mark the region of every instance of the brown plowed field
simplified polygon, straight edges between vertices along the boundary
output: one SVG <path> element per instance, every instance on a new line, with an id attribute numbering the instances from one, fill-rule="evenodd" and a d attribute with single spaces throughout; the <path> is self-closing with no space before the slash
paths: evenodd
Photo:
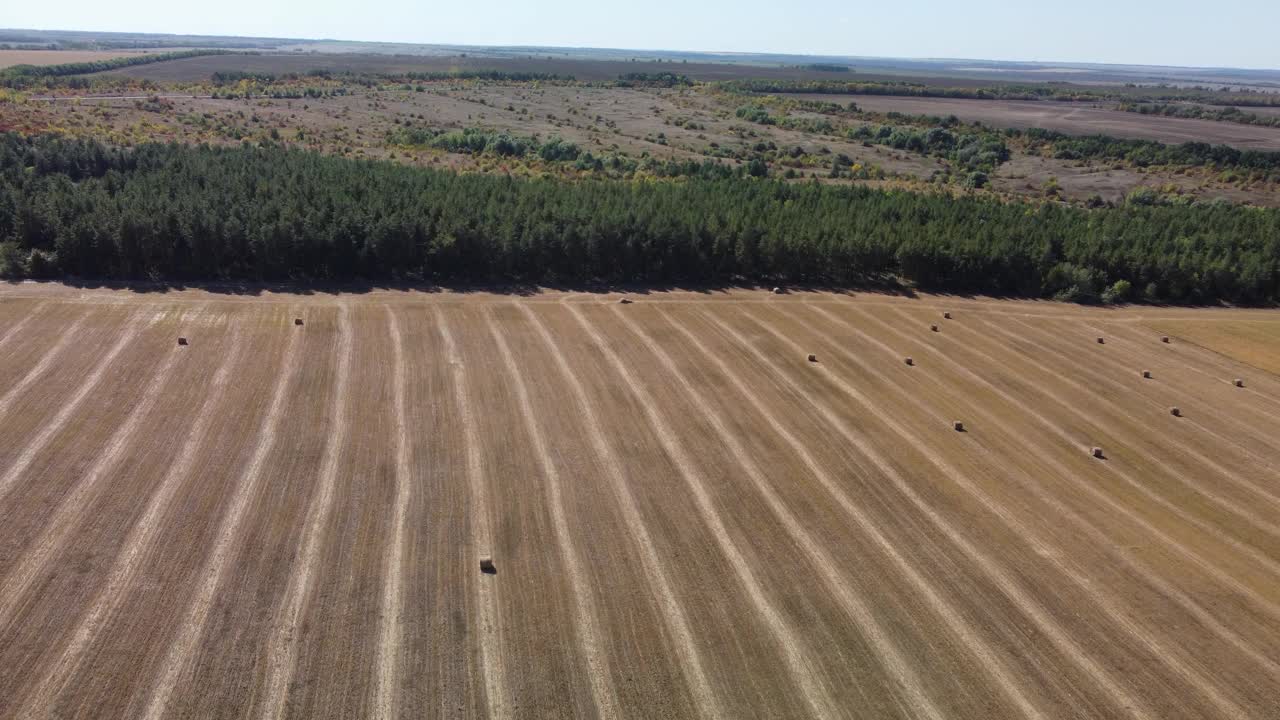
<path id="1" fill-rule="evenodd" d="M 881 113 L 896 112 L 944 117 L 952 114 L 966 122 L 981 122 L 996 128 L 1039 128 L 1074 135 L 1091 135 L 1098 134 L 1175 144 L 1190 142 L 1205 142 L 1258 150 L 1280 150 L 1280 128 L 1187 118 L 1144 115 L 1083 102 L 983 100 L 856 95 L 796 95 L 806 99 L 841 103 L 854 102 L 862 109 Z"/>
<path id="2" fill-rule="evenodd" d="M 632 296 L 546 292 L 531 296 L 405 292 L 233 295 L 197 290 L 153 294 L 16 283 L 0 290 L 0 717 L 7 718 L 527 718 L 1280 718 L 1280 324 L 1269 311 L 1142 308 L 1106 310 L 1048 303 L 870 295 L 665 292 Z M 481 573 L 480 557 L 492 556 L 497 573 Z"/>

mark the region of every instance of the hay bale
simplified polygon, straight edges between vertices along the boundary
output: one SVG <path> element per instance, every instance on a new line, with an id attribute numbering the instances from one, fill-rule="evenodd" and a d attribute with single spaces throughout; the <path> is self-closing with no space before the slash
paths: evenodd
<path id="1" fill-rule="evenodd" d="M 632 304 L 633 301 L 628 298 L 624 297 L 619 300 L 619 303 L 625 305 Z"/>
<path id="2" fill-rule="evenodd" d="M 780 287 L 776 287 L 772 288 L 772 293 L 776 295 L 779 295 L 784 294 L 784 289 Z"/>
<path id="3" fill-rule="evenodd" d="M 953 429 L 958 432 L 965 432 L 965 428 L 963 422 L 958 420 L 953 422 Z"/>
<path id="4" fill-rule="evenodd" d="M 943 313 L 943 317 L 948 320 L 952 319 L 952 315 L 949 311 Z"/>
<path id="5" fill-rule="evenodd" d="M 1175 417 L 1181 417 L 1182 413 L 1179 407 L 1174 406 L 1170 408 L 1170 414 Z"/>
<path id="6" fill-rule="evenodd" d="M 812 363 L 816 363 L 818 360 L 817 361 L 817 356 L 814 354 L 810 354 L 807 356 L 808 362 Z"/>
<path id="7" fill-rule="evenodd" d="M 178 345 L 181 346 L 186 346 L 189 344 L 187 338 L 183 337 L 179 337 L 178 340 Z"/>
<path id="8" fill-rule="evenodd" d="M 904 360 L 905 364 L 909 366 L 913 366 L 914 365 L 914 361 L 912 357 L 905 357 Z"/>
<path id="9" fill-rule="evenodd" d="M 1234 380 L 1234 387 L 1241 388 L 1245 387 L 1244 380 L 1238 378 Z"/>
<path id="10" fill-rule="evenodd" d="M 1105 338 L 1103 337 L 1098 337 L 1095 341 L 1099 344 L 1105 344 Z"/>
<path id="11" fill-rule="evenodd" d="M 1171 341 L 1169 336 L 1162 336 L 1161 341 L 1166 344 L 1169 344 Z"/>
<path id="12" fill-rule="evenodd" d="M 1091 450 L 1092 457 L 1102 459 L 1105 457 L 1102 448 L 1098 447 L 1093 447 Z"/>
<path id="13" fill-rule="evenodd" d="M 485 574 L 496 574 L 496 567 L 491 556 L 486 555 L 480 557 L 479 563 L 481 572 Z"/>
<path id="14" fill-rule="evenodd" d="M 301 326 L 305 323 L 304 322 L 302 318 L 295 318 L 294 321 L 294 325 L 297 326 Z"/>
<path id="15" fill-rule="evenodd" d="M 1145 379 L 1151 379 L 1152 375 L 1151 371 L 1147 370 L 1143 370 L 1142 373 L 1142 377 Z"/>
<path id="16" fill-rule="evenodd" d="M 931 331 L 934 332 L 939 332 L 939 326 L 935 324 L 934 324 L 930 326 Z"/>

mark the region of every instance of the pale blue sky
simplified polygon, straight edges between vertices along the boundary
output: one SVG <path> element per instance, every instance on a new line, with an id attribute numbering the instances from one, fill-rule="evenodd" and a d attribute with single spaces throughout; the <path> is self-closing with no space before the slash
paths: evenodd
<path id="1" fill-rule="evenodd" d="M 1280 69 L 1280 0 L 1219 0 L 1209 3 L 1186 0 L 1076 0 L 1071 2 L 899 0 L 811 0 L 802 3 L 779 0 L 649 0 L 625 4 L 571 0 L 491 0 L 483 2 L 392 0 L 230 0 L 195 2 L 168 0 L 7 0 L 0 14 L 0 27 L 164 32 L 459 44 L 540 45 L 917 57 L 935 57 L 1216 66 Z"/>

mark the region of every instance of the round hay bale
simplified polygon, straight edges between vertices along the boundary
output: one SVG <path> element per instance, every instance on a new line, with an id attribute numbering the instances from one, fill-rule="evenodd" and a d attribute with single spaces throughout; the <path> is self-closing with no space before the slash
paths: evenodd
<path id="1" fill-rule="evenodd" d="M 953 422 L 953 429 L 958 432 L 965 432 L 965 428 L 963 422 L 958 420 Z"/>
<path id="2" fill-rule="evenodd" d="M 179 337 L 176 343 L 180 346 L 186 346 L 189 344 L 187 338 L 183 337 Z"/>
<path id="3" fill-rule="evenodd" d="M 481 572 L 485 574 L 496 574 L 496 567 L 491 556 L 481 556 L 479 563 Z"/>
<path id="4" fill-rule="evenodd" d="M 302 318 L 295 318 L 294 323 L 295 326 L 301 326 L 305 323 L 304 322 Z"/>
<path id="5" fill-rule="evenodd" d="M 905 357 L 904 360 L 905 364 L 909 366 L 913 366 L 914 365 L 914 361 L 912 357 Z"/>
<path id="6" fill-rule="evenodd" d="M 1177 417 L 1182 417 L 1182 412 L 1179 407 L 1173 406 L 1175 407 L 1171 407 L 1169 411 L 1172 416 Z"/>
<path id="7" fill-rule="evenodd" d="M 1104 458 L 1104 453 L 1101 447 L 1093 447 L 1090 452 L 1092 457 L 1102 459 Z"/>
<path id="8" fill-rule="evenodd" d="M 817 361 L 817 356 L 814 354 L 810 354 L 807 356 L 808 362 L 812 363 L 816 363 L 818 360 Z"/>
<path id="9" fill-rule="evenodd" d="M 943 317 L 948 320 L 952 319 L 952 314 L 948 311 L 943 313 Z"/>
<path id="10" fill-rule="evenodd" d="M 1169 344 L 1171 341 L 1169 336 L 1162 336 L 1161 341 L 1166 344 Z"/>
<path id="11" fill-rule="evenodd" d="M 1241 388 L 1245 387 L 1244 380 L 1238 378 L 1234 380 L 1234 387 Z"/>
<path id="12" fill-rule="evenodd" d="M 1151 379 L 1152 375 L 1151 371 L 1147 370 L 1143 370 L 1141 374 L 1144 379 Z"/>
<path id="13" fill-rule="evenodd" d="M 1105 338 L 1103 337 L 1098 337 L 1096 340 L 1097 344 L 1105 344 Z"/>
<path id="14" fill-rule="evenodd" d="M 930 326 L 931 331 L 934 332 L 939 332 L 939 326 L 935 324 L 934 324 Z"/>

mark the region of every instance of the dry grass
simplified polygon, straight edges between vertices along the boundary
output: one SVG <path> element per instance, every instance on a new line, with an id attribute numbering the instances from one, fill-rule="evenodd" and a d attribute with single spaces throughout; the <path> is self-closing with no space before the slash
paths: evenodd
<path id="1" fill-rule="evenodd" d="M 314 718 L 520 715 L 532 717 L 840 717 L 846 708 L 866 717 L 1268 717 L 1280 687 L 1280 528 L 1271 519 L 1279 506 L 1280 380 L 1247 361 L 1275 353 L 1269 322 L 1248 311 L 1171 311 L 1143 326 L 1139 310 L 1103 311 L 1051 304 L 945 298 L 956 315 L 945 334 L 920 334 L 945 300 L 762 292 L 654 293 L 625 308 L 609 295 L 370 294 L 222 296 L 196 290 L 154 295 L 24 284 L 0 289 L 0 384 L 17 390 L 0 402 L 0 476 L 20 468 L 0 502 L 0 716 L 189 717 L 264 715 Z M 1157 381 L 1145 383 L 1132 367 L 1151 367 Z M 1170 418 L 1173 401 L 1195 411 Z"/>
<path id="2" fill-rule="evenodd" d="M 1243 322 L 1232 322 L 1226 319 L 1207 322 L 1192 320 L 1169 320 L 1151 321 L 1150 326 L 1170 336 L 1172 340 L 1194 344 L 1224 356 L 1276 375 L 1280 375 L 1280 320 L 1261 320 L 1252 318 Z"/>

